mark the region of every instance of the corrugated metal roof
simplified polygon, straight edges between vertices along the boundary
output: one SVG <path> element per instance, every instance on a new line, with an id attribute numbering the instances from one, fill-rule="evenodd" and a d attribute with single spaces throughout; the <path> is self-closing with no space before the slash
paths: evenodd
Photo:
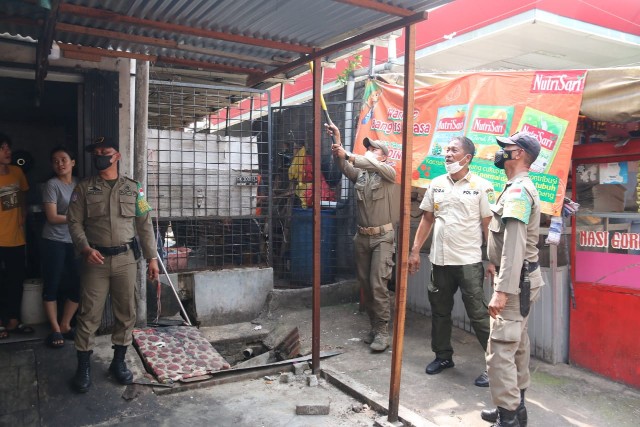
<path id="1" fill-rule="evenodd" d="M 241 74 L 257 76 L 276 71 L 285 64 L 297 60 L 304 54 L 327 48 L 344 40 L 398 21 L 405 15 L 421 12 L 452 0 L 262 0 L 64 0 L 59 2 L 54 40 L 61 44 L 63 52 L 72 48 L 74 53 L 100 55 L 102 51 L 90 50 L 94 48 L 121 52 L 123 56 L 138 54 L 146 55 L 157 64 L 169 64 L 173 67 L 200 68 L 236 75 Z M 48 11 L 30 2 L 7 0 L 0 3 L 0 32 L 39 39 Z"/>

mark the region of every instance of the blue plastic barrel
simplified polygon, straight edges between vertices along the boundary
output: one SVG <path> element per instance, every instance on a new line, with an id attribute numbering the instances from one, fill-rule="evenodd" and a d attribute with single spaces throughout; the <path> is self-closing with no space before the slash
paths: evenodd
<path id="1" fill-rule="evenodd" d="M 312 285 L 313 279 L 313 245 L 312 241 L 313 231 L 313 209 L 292 208 L 290 257 L 291 255 L 290 283 L 306 287 Z M 321 257 L 320 261 L 321 267 L 321 284 L 333 283 L 335 279 L 336 265 L 336 216 L 335 209 L 323 209 L 321 211 Z"/>

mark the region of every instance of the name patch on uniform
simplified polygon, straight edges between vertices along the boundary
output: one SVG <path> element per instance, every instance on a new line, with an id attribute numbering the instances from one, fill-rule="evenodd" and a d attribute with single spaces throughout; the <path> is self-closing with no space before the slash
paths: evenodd
<path id="1" fill-rule="evenodd" d="M 135 195 L 130 186 L 128 184 L 122 189 L 120 189 L 119 194 L 121 195 L 125 195 L 130 196 Z"/>
<path id="2" fill-rule="evenodd" d="M 477 190 L 463 190 L 463 195 L 478 195 L 479 193 L 479 191 Z"/>
<path id="3" fill-rule="evenodd" d="M 445 191 L 445 189 L 443 188 L 436 187 L 433 189 L 434 193 L 444 193 Z"/>
<path id="4" fill-rule="evenodd" d="M 88 187 L 87 192 L 89 194 L 102 194 L 102 188 L 99 186 L 92 185 Z"/>

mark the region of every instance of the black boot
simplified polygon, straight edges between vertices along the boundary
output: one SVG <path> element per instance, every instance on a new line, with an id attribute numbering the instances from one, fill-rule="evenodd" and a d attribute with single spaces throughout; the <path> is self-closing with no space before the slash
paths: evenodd
<path id="1" fill-rule="evenodd" d="M 525 389 L 520 390 L 521 396 L 521 400 L 519 405 L 516 410 L 516 414 L 520 427 L 527 427 L 528 417 L 524 399 Z M 498 409 L 492 409 L 490 410 L 481 410 L 481 418 L 486 421 L 494 423 L 498 420 Z"/>
<path id="2" fill-rule="evenodd" d="M 76 391 L 80 393 L 86 393 L 91 385 L 91 378 L 90 357 L 93 351 L 77 351 L 77 355 L 78 363 L 76 372 L 75 376 L 73 380 L 73 384 Z"/>
<path id="3" fill-rule="evenodd" d="M 505 409 L 501 407 L 497 407 L 498 416 L 496 422 L 490 427 L 519 427 L 520 425 L 516 415 L 516 411 L 510 411 Z"/>
<path id="4" fill-rule="evenodd" d="M 133 375 L 131 371 L 127 368 L 125 361 L 125 357 L 127 349 L 127 346 L 115 345 L 111 347 L 114 349 L 114 356 L 109 368 L 109 370 L 113 376 L 117 379 L 120 384 L 127 385 L 132 384 L 133 380 Z"/>

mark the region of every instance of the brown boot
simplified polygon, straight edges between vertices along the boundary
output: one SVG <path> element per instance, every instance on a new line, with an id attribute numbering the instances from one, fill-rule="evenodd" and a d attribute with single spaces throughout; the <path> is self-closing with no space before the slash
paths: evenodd
<path id="1" fill-rule="evenodd" d="M 381 352 L 385 350 L 389 347 L 389 343 L 388 322 L 380 321 L 376 323 L 375 333 L 375 337 L 373 341 L 370 346 L 370 349 L 375 352 Z"/>

